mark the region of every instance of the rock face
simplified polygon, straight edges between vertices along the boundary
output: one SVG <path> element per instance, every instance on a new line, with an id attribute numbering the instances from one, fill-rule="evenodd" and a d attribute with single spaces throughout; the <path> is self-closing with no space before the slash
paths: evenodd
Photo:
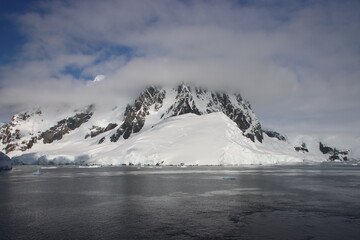
<path id="1" fill-rule="evenodd" d="M 22 139 L 22 135 L 20 129 L 18 129 L 18 126 L 22 124 L 24 122 L 31 117 L 35 115 L 41 115 L 41 111 L 36 109 L 33 113 L 29 113 L 25 112 L 17 114 L 13 116 L 10 123 L 2 125 L 0 128 L 0 141 L 3 145 L 4 146 L 2 150 L 5 150 L 6 154 L 18 148 L 19 149 L 25 150 L 31 148 L 33 144 L 37 141 L 37 137 L 31 137 L 28 139 Z"/>
<path id="2" fill-rule="evenodd" d="M 1 152 L 0 153 L 0 170 L 11 170 L 12 168 L 12 163 L 10 158 L 5 154 Z"/>
<path id="3" fill-rule="evenodd" d="M 275 131 L 267 130 L 263 130 L 264 133 L 268 136 L 272 138 L 277 138 L 277 139 L 282 141 L 286 141 L 286 137 Z"/>
<path id="4" fill-rule="evenodd" d="M 295 146 L 294 149 L 298 152 L 303 152 L 301 153 L 309 152 L 308 147 L 307 149 L 306 143 L 303 142 L 301 145 L 302 146 Z"/>
<path id="5" fill-rule="evenodd" d="M 90 137 L 92 138 L 97 136 L 103 133 L 111 130 L 118 126 L 118 124 L 114 123 L 109 123 L 106 127 L 92 126 L 91 130 L 90 128 L 90 133 L 85 135 L 85 139 L 88 139 L 86 138 Z"/>
<path id="6" fill-rule="evenodd" d="M 165 97 L 166 93 L 165 91 L 160 89 L 156 87 L 150 87 L 143 91 L 140 95 L 135 101 L 133 105 L 128 105 L 126 108 L 123 122 L 117 130 L 116 133 L 111 136 L 110 139 L 112 142 L 116 142 L 121 136 L 125 139 L 129 138 L 132 133 L 136 133 L 141 130 L 145 123 L 146 116 L 149 115 L 149 110 L 152 105 L 157 112 L 162 106 L 162 102 Z"/>
<path id="7" fill-rule="evenodd" d="M 156 87 L 150 87 L 140 94 L 133 105 L 128 105 L 125 112 L 123 122 L 114 134 L 110 138 L 112 142 L 116 142 L 122 137 L 125 139 L 129 138 L 131 134 L 139 132 L 142 129 L 149 114 L 150 109 L 155 112 L 161 112 L 160 120 L 175 116 L 191 113 L 198 115 L 208 114 L 215 112 L 222 112 L 235 122 L 244 135 L 253 141 L 263 142 L 263 135 L 260 123 L 257 119 L 250 106 L 249 102 L 243 100 L 240 94 L 229 94 L 210 91 L 203 89 L 182 84 L 176 88 L 167 90 Z M 164 102 L 171 103 L 164 106 Z"/>
<path id="8" fill-rule="evenodd" d="M 53 141 L 62 139 L 64 135 L 69 133 L 71 131 L 79 127 L 90 119 L 92 115 L 92 112 L 87 112 L 85 113 L 79 113 L 72 117 L 67 118 L 60 121 L 54 126 L 52 127 L 48 130 L 40 134 L 39 139 L 39 140 L 43 140 L 43 143 L 47 144 L 48 143 L 52 143 Z"/>
<path id="9" fill-rule="evenodd" d="M 37 116 L 41 116 L 42 113 L 41 110 L 37 110 L 31 113 L 26 112 L 14 115 L 10 123 L 1 126 L 0 131 L 0 140 L 3 145 L 3 149 L 7 153 L 16 150 L 26 151 L 39 141 L 42 140 L 46 144 L 51 143 L 55 141 L 63 138 L 63 136 L 80 127 L 81 125 L 89 120 L 93 114 L 94 105 L 91 105 L 80 111 L 78 110 L 76 114 L 70 117 L 63 119 L 59 121 L 53 126 L 43 132 L 39 131 L 37 132 L 32 130 L 35 124 L 33 121 L 31 124 L 27 121 Z M 41 122 L 37 123 L 41 125 Z"/>
<path id="10" fill-rule="evenodd" d="M 262 142 L 263 138 L 263 134 L 260 123 L 251 108 L 250 103 L 242 99 L 241 94 L 230 94 L 219 92 L 210 91 L 201 88 L 188 86 L 183 84 L 178 87 L 175 102 L 166 112 L 165 117 L 168 117 L 180 115 L 188 113 L 192 113 L 200 115 L 216 112 L 222 112 L 235 122 L 242 131 L 244 136 L 250 138 L 253 142 L 257 141 Z"/>
<path id="11" fill-rule="evenodd" d="M 324 145 L 321 141 L 319 144 L 319 148 L 322 153 L 328 155 L 328 160 L 333 161 L 346 161 L 348 160 L 348 156 L 349 152 L 348 150 L 339 150 L 333 147 L 331 147 Z"/>

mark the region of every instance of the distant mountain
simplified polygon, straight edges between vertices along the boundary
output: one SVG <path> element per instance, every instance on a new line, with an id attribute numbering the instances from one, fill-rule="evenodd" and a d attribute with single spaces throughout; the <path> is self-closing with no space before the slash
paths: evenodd
<path id="1" fill-rule="evenodd" d="M 70 106 L 45 106 L 17 114 L 12 118 L 10 122 L 0 127 L 0 148 L 12 157 L 15 163 L 43 164 L 52 163 L 74 163 L 81 164 L 90 163 L 113 164 L 145 163 L 150 164 L 162 163 L 167 164 L 178 164 L 182 163 L 193 164 L 266 164 L 299 162 L 348 161 L 349 150 L 340 150 L 319 141 L 292 143 L 283 135 L 275 131 L 263 130 L 259 121 L 251 108 L 250 103 L 242 98 L 240 94 L 229 93 L 214 91 L 186 84 L 182 84 L 174 88 L 164 88 L 153 86 L 146 88 L 139 96 L 129 103 L 121 103 L 115 106 L 109 106 L 105 109 L 96 103 L 90 103 L 86 107 Z"/>

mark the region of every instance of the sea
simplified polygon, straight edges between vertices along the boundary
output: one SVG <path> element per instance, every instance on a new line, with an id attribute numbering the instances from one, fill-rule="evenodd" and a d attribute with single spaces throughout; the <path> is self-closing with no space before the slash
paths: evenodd
<path id="1" fill-rule="evenodd" d="M 360 239 L 360 166 L 327 164 L 312 166 L 257 166 L 235 167 L 213 166 L 191 166 L 185 167 L 165 166 L 161 168 L 132 166 L 124 167 L 80 168 L 76 166 L 61 166 L 51 169 L 41 169 L 41 166 L 15 166 L 13 170 L 0 172 L 0 240 L 59 239 L 220 239 L 268 239 L 305 240 Z M 41 175 L 32 174 L 40 168 Z"/>

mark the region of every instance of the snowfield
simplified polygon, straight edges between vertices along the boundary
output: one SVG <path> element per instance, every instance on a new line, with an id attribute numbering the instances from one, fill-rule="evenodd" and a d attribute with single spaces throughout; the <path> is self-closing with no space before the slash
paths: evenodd
<path id="1" fill-rule="evenodd" d="M 114 143 L 109 141 L 99 145 L 98 141 L 103 135 L 77 142 L 80 133 L 75 131 L 62 139 L 51 144 L 39 143 L 25 153 L 18 151 L 11 152 L 11 156 L 22 155 L 16 159 L 28 164 L 37 163 L 39 158 L 59 164 L 68 162 L 109 165 L 134 164 L 153 164 L 162 163 L 166 165 L 178 165 L 182 163 L 189 165 L 231 165 L 254 164 L 284 164 L 320 162 L 325 161 L 325 157 L 320 151 L 315 149 L 310 155 L 296 152 L 290 143 L 265 136 L 263 143 L 254 142 L 243 136 L 241 130 L 225 115 L 219 112 L 203 115 L 187 114 L 166 119 L 126 140 L 122 140 Z M 115 131 L 109 131 L 106 135 L 110 135 Z"/>
<path id="2" fill-rule="evenodd" d="M 130 164 L 199 165 L 234 165 L 261 164 L 265 165 L 282 164 L 309 164 L 327 161 L 344 161 L 356 162 L 360 160 L 359 139 L 344 137 L 285 136 L 275 130 L 265 129 L 260 123 L 252 109 L 250 103 L 242 98 L 240 94 L 213 91 L 183 84 L 176 87 L 148 87 L 135 99 L 129 96 L 121 96 L 114 102 L 93 103 L 84 106 L 79 103 L 40 106 L 31 110 L 14 115 L 11 121 L 0 128 L 0 149 L 12 157 L 15 164 L 91 164 L 114 165 Z M 98 76 L 98 81 L 88 87 L 100 87 L 104 76 Z"/>

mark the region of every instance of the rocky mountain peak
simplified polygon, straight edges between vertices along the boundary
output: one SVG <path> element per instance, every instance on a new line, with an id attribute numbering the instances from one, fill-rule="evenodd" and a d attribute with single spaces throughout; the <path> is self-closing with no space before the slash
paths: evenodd
<path id="1" fill-rule="evenodd" d="M 133 105 L 127 105 L 124 115 L 124 118 L 122 123 L 115 133 L 110 137 L 110 141 L 114 142 L 118 141 L 121 136 L 125 139 L 129 138 L 132 133 L 136 133 L 141 130 L 145 123 L 146 116 L 149 115 L 149 110 L 152 105 L 154 105 L 154 109 L 155 111 L 159 110 L 162 106 L 164 97 L 165 98 L 166 94 L 165 90 L 161 89 L 157 87 L 152 86 L 145 89 L 135 101 Z"/>
<path id="2" fill-rule="evenodd" d="M 263 136 L 261 126 L 251 108 L 250 104 L 242 98 L 240 94 L 230 94 L 222 92 L 211 91 L 199 87 L 195 87 L 187 84 L 181 84 L 177 87 L 172 89 L 165 89 L 158 87 L 150 87 L 143 91 L 135 101 L 133 105 L 128 105 L 125 111 L 123 122 L 116 132 L 111 136 L 110 140 L 114 142 L 118 141 L 121 136 L 125 139 L 129 138 L 131 134 L 139 132 L 142 128 L 147 120 L 147 115 L 151 114 L 148 109 L 152 108 L 154 112 L 161 112 L 160 120 L 175 116 L 191 113 L 198 115 L 208 114 L 215 112 L 222 112 L 235 122 L 242 131 L 243 135 L 255 142 L 255 140 L 262 142 Z M 163 107 L 164 101 L 168 103 Z"/>
<path id="3" fill-rule="evenodd" d="M 198 87 L 194 87 L 183 84 L 178 87 L 175 102 L 166 112 L 165 117 L 169 117 L 189 113 L 200 115 L 216 112 L 222 112 L 235 122 L 239 128 L 243 131 L 244 135 L 253 141 L 257 140 L 262 143 L 263 137 L 261 126 L 251 108 L 250 104 L 242 98 L 240 94 L 231 94 L 223 92 L 213 91 Z"/>
<path id="4" fill-rule="evenodd" d="M 193 113 L 198 115 L 202 115 L 200 111 L 197 107 L 194 101 L 194 98 L 192 94 L 191 87 L 187 85 L 183 84 L 182 84 L 177 87 L 176 94 L 177 92 L 176 97 L 174 102 L 162 117 L 162 118 L 166 117 L 165 118 L 184 114 L 189 113 Z"/>
<path id="5" fill-rule="evenodd" d="M 339 160 L 340 161 L 347 161 L 348 159 L 349 150 L 340 150 L 334 147 L 332 147 L 328 146 L 321 142 L 319 144 L 319 148 L 322 153 L 326 155 L 328 155 L 328 160 L 333 161 Z"/>

